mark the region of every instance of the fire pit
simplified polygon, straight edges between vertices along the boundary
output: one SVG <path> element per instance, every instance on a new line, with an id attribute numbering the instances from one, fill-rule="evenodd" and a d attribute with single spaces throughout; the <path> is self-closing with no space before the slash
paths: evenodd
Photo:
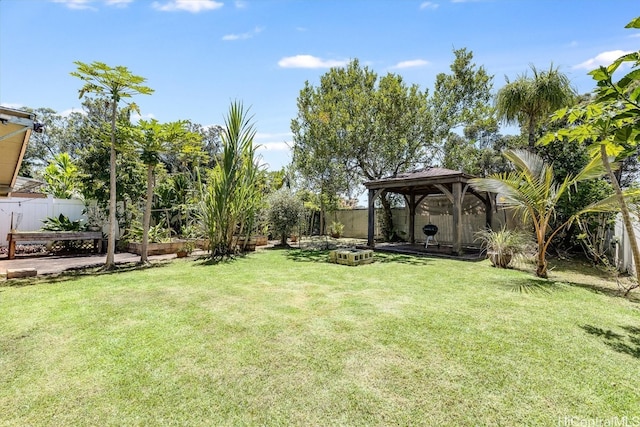
<path id="1" fill-rule="evenodd" d="M 438 231 L 438 227 L 434 224 L 429 223 L 423 226 L 422 230 L 426 237 L 425 248 L 427 248 L 431 241 L 439 247 L 440 246 L 435 237 Z"/>

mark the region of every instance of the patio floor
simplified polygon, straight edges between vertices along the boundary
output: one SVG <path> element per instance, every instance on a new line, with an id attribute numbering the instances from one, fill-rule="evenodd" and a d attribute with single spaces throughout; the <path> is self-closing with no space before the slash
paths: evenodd
<path id="1" fill-rule="evenodd" d="M 72 255 L 66 256 L 44 255 L 18 255 L 14 260 L 8 260 L 6 257 L 0 258 L 0 278 L 3 278 L 6 274 L 7 269 L 16 269 L 35 268 L 38 276 L 43 275 L 59 274 L 65 271 L 86 268 L 97 267 L 103 265 L 106 259 L 106 254 L 91 254 L 87 255 Z M 140 256 L 132 253 L 115 253 L 115 262 L 120 265 L 125 264 L 135 263 L 140 260 Z M 153 263 L 177 258 L 176 254 L 167 254 L 163 255 L 149 255 L 149 261 Z M 193 256 L 199 255 L 201 251 L 194 251 Z"/>
<path id="2" fill-rule="evenodd" d="M 410 244 L 406 242 L 392 243 L 383 242 L 385 243 L 376 243 L 374 251 L 428 257 L 435 257 L 471 261 L 482 261 L 486 258 L 479 248 L 473 247 L 463 247 L 463 254 L 453 254 L 451 245 L 430 245 L 427 249 L 423 243 Z"/>

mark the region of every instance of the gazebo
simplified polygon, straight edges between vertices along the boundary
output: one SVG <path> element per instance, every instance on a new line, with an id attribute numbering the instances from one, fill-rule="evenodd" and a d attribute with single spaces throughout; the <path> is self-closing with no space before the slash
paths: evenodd
<path id="1" fill-rule="evenodd" d="M 374 239 L 375 221 L 375 200 L 384 192 L 400 194 L 404 197 L 409 211 L 409 230 L 408 237 L 411 244 L 415 243 L 415 223 L 416 209 L 425 198 L 430 195 L 439 194 L 446 196 L 452 206 L 452 225 L 453 229 L 452 250 L 453 254 L 460 254 L 462 249 L 462 203 L 466 192 L 475 196 L 485 205 L 487 227 L 491 227 L 493 210 L 495 205 L 495 196 L 491 193 L 477 192 L 470 186 L 469 181 L 474 176 L 461 172 L 443 168 L 437 168 L 433 167 L 411 172 L 401 173 L 395 176 L 367 182 L 364 184 L 368 191 L 368 238 L 367 245 L 372 249 L 375 245 Z"/>

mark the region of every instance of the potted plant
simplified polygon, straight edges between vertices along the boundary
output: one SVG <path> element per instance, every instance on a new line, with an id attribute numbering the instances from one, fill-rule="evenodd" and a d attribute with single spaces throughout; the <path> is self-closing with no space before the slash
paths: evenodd
<path id="1" fill-rule="evenodd" d="M 335 238 L 339 238 L 341 237 L 344 230 L 344 224 L 341 223 L 337 221 L 333 221 L 329 227 L 329 230 L 331 237 Z"/>
<path id="2" fill-rule="evenodd" d="M 184 242 L 182 246 L 176 253 L 177 257 L 179 258 L 183 258 L 188 256 L 194 251 L 195 247 L 195 242 L 189 240 Z"/>
<path id="3" fill-rule="evenodd" d="M 503 227 L 501 230 L 495 231 L 488 229 L 476 233 L 476 241 L 481 241 L 482 247 L 486 250 L 487 256 L 494 267 L 503 268 L 507 268 L 515 256 L 523 254 L 529 242 L 529 238 L 522 232 L 513 230 L 509 230 Z"/>

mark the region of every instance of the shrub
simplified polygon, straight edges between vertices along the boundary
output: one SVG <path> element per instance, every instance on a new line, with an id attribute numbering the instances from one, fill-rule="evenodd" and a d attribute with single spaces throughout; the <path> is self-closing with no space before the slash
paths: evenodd
<path id="1" fill-rule="evenodd" d="M 304 209 L 302 201 L 289 190 L 283 188 L 271 194 L 268 199 L 268 218 L 275 236 L 281 237 L 281 244 L 286 245 L 287 237 L 298 224 L 302 216 Z"/>
<path id="2" fill-rule="evenodd" d="M 337 238 L 341 237 L 342 234 L 344 230 L 344 224 L 341 223 L 336 221 L 333 221 L 330 226 L 329 229 L 331 236 Z"/>
<path id="3" fill-rule="evenodd" d="M 47 231 L 83 231 L 85 228 L 82 223 L 83 219 L 71 221 L 68 217 L 61 213 L 58 217 L 49 217 L 41 222 L 44 224 L 41 229 Z"/>

